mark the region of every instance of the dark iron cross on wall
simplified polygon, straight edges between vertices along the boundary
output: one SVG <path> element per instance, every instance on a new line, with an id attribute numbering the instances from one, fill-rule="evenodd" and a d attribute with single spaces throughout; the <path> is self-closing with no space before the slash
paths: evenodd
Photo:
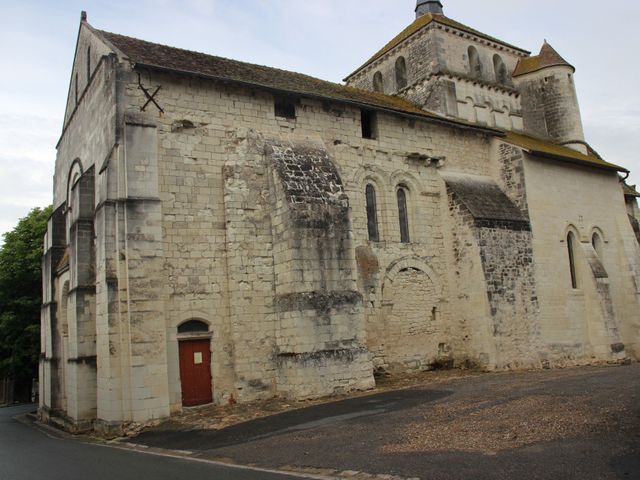
<path id="1" fill-rule="evenodd" d="M 141 111 L 146 111 L 147 106 L 152 103 L 156 106 L 161 113 L 165 113 L 163 109 L 156 100 L 156 96 L 162 87 L 161 85 L 157 86 L 154 92 L 150 94 L 150 90 L 145 87 L 141 81 L 140 73 L 138 73 L 138 85 L 145 95 L 147 99 L 146 103 L 141 107 Z"/>

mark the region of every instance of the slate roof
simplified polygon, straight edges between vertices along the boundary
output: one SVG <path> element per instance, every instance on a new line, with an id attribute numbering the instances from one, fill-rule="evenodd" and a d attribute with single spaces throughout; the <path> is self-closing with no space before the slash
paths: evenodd
<path id="1" fill-rule="evenodd" d="M 520 59 L 512 75 L 514 77 L 515 77 L 541 70 L 548 67 L 561 65 L 571 67 L 575 72 L 575 68 L 564 59 L 550 44 L 545 41 L 540 51 L 539 55 Z"/>
<path id="2" fill-rule="evenodd" d="M 359 89 L 315 78 L 307 75 L 249 63 L 163 45 L 104 31 L 93 30 L 136 65 L 161 70 L 195 75 L 225 81 L 310 97 L 327 99 L 406 114 L 449 124 L 454 124 L 478 130 L 493 131 L 489 128 L 482 127 L 462 121 L 446 118 L 435 113 L 426 111 L 409 101 L 402 98 Z"/>
<path id="3" fill-rule="evenodd" d="M 370 64 L 390 51 L 426 26 L 434 22 L 442 25 L 454 28 L 516 50 L 526 54 L 531 53 L 527 51 L 490 36 L 440 14 L 429 13 L 419 17 L 410 25 L 406 28 L 360 67 L 346 78 L 349 78 Z"/>
<path id="4" fill-rule="evenodd" d="M 625 168 L 605 161 L 600 157 L 593 155 L 585 155 L 575 150 L 549 141 L 526 135 L 509 131 L 505 131 L 505 141 L 506 141 L 527 150 L 531 155 L 552 159 L 593 167 L 606 170 L 622 172 L 629 172 Z"/>

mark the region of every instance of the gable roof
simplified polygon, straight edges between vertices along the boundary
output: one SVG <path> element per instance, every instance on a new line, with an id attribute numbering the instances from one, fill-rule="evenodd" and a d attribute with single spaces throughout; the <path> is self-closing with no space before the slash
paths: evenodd
<path id="1" fill-rule="evenodd" d="M 348 76 L 345 80 L 349 78 L 373 62 L 381 57 L 431 23 L 436 23 L 457 29 L 499 44 L 518 51 L 528 55 L 530 52 L 483 33 L 440 14 L 429 13 L 419 17 L 412 23 L 355 71 Z"/>
<path id="2" fill-rule="evenodd" d="M 504 140 L 507 142 L 522 148 L 532 155 L 544 158 L 563 161 L 580 165 L 592 167 L 611 171 L 628 172 L 626 168 L 606 162 L 600 157 L 593 155 L 585 155 L 573 149 L 552 142 L 527 135 L 510 131 L 506 131 Z"/>
<path id="3" fill-rule="evenodd" d="M 570 64 L 545 40 L 540 52 L 539 55 L 520 59 L 512 75 L 514 77 L 520 76 L 529 73 L 535 72 L 553 66 L 566 66 L 571 67 L 575 72 L 575 68 Z"/>
<path id="4" fill-rule="evenodd" d="M 298 73 L 229 59 L 154 43 L 100 30 L 93 30 L 129 59 L 135 66 L 192 75 L 280 92 L 315 98 L 327 99 L 415 117 L 440 123 L 452 124 L 467 128 L 495 133 L 494 129 L 479 126 L 463 121 L 451 119 L 422 109 L 410 101 L 402 98 L 345 86 Z"/>

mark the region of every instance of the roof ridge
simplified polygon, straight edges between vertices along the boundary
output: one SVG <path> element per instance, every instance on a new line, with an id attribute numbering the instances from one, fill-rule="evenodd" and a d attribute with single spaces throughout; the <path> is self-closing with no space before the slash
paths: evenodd
<path id="1" fill-rule="evenodd" d="M 417 18 L 363 64 L 345 78 L 345 81 L 372 63 L 388 53 L 403 42 L 421 31 L 429 25 L 435 22 L 448 27 L 458 29 L 479 37 L 483 38 L 529 55 L 531 52 L 477 30 L 442 14 L 436 13 L 427 13 Z"/>
<path id="2" fill-rule="evenodd" d="M 250 87 L 256 87 L 278 92 L 340 102 L 377 110 L 400 114 L 487 132 L 496 132 L 493 129 L 446 117 L 424 109 L 406 98 L 379 93 L 322 79 L 305 74 L 268 66 L 255 64 L 148 41 L 99 29 L 96 33 L 132 62 L 134 67 L 149 68 L 235 83 Z"/>
<path id="3" fill-rule="evenodd" d="M 328 80 L 316 77 L 303 73 L 278 67 L 274 67 L 266 65 L 244 61 L 200 51 L 179 47 L 157 42 L 150 41 L 135 37 L 107 31 L 103 30 L 96 30 L 100 33 L 115 36 L 165 48 L 176 50 L 192 54 L 200 55 L 211 58 L 255 67 L 259 67 L 271 70 L 275 70 L 286 73 L 299 75 L 318 81 L 322 81 L 334 85 L 344 87 L 345 85 Z"/>

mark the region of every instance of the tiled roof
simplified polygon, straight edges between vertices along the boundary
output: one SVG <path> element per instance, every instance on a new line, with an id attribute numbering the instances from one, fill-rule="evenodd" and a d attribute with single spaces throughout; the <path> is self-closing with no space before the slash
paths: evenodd
<path id="1" fill-rule="evenodd" d="M 403 98 L 367 91 L 330 82 L 302 74 L 238 61 L 149 42 L 117 34 L 96 30 L 96 33 L 104 38 L 135 64 L 141 66 L 196 75 L 226 81 L 311 97 L 318 97 L 411 115 L 446 123 L 455 124 L 475 129 L 490 130 L 461 121 L 449 119 L 422 109 L 413 103 Z"/>
<path id="2" fill-rule="evenodd" d="M 594 155 L 585 155 L 573 149 L 545 140 L 518 133 L 506 131 L 504 140 L 526 150 L 533 155 L 593 167 L 607 170 L 623 172 L 629 172 L 623 167 L 609 163 Z"/>
<path id="3" fill-rule="evenodd" d="M 640 193 L 639 193 L 636 188 L 636 184 L 631 186 L 625 183 L 623 183 L 623 187 L 624 195 L 627 196 L 636 197 L 640 197 Z"/>
<path id="4" fill-rule="evenodd" d="M 511 45 L 491 36 L 485 34 L 463 24 L 449 18 L 443 15 L 430 13 L 419 17 L 410 25 L 406 28 L 359 68 L 347 77 L 348 78 L 387 53 L 420 30 L 433 22 L 460 30 L 471 34 L 519 51 L 528 54 L 529 52 L 518 47 Z"/>
<path id="5" fill-rule="evenodd" d="M 117 34 L 94 30 L 98 34 L 136 65 L 155 69 L 199 76 L 303 96 L 331 100 L 418 117 L 428 120 L 484 131 L 495 136 L 505 136 L 507 141 L 529 150 L 532 154 L 536 154 L 612 170 L 627 172 L 624 168 L 608 163 L 596 156 L 583 155 L 576 151 L 547 141 L 524 135 L 476 125 L 465 121 L 446 118 L 435 113 L 426 111 L 406 99 L 349 87 L 319 79 L 303 74 L 238 61 L 149 42 Z"/>
<path id="6" fill-rule="evenodd" d="M 545 41 L 540 51 L 539 55 L 520 59 L 512 75 L 514 77 L 541 70 L 548 67 L 562 65 L 571 67 L 575 70 L 576 69 L 560 56 L 558 52 Z"/>

